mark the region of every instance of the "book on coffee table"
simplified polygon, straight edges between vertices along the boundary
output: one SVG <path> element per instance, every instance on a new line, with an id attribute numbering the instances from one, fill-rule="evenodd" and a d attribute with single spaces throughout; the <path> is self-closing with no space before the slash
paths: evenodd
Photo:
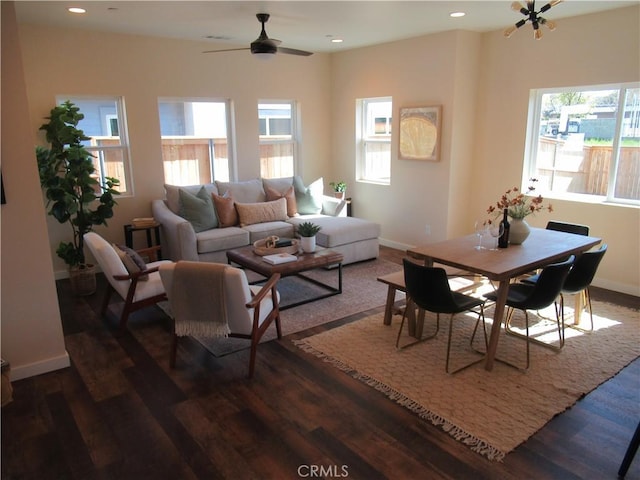
<path id="1" fill-rule="evenodd" d="M 295 255 L 287 253 L 282 253 L 278 254 L 274 254 L 268 255 L 262 257 L 265 262 L 272 264 L 279 264 L 291 262 L 295 261 L 298 259 Z"/>

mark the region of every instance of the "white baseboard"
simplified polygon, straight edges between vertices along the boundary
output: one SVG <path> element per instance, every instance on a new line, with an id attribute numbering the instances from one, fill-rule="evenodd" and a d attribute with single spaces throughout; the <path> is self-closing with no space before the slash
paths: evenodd
<path id="1" fill-rule="evenodd" d="M 65 354 L 60 356 L 25 365 L 18 365 L 20 366 L 11 365 L 10 377 L 11 381 L 15 381 L 68 367 L 70 366 L 70 359 L 68 354 L 65 350 Z"/>

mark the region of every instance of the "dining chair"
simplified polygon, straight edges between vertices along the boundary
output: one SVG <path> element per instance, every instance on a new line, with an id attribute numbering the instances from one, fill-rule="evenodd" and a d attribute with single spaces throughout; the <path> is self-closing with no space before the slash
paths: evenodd
<path id="1" fill-rule="evenodd" d="M 445 371 L 454 374 L 482 361 L 485 356 L 452 371 L 449 369 L 453 323 L 455 315 L 467 311 L 471 311 L 479 307 L 478 317 L 470 341 L 471 346 L 481 319 L 482 321 L 486 348 L 488 341 L 484 321 L 484 299 L 471 296 L 451 290 L 445 268 L 423 266 L 404 258 L 403 262 L 405 283 L 407 299 L 407 306 L 404 311 L 396 342 L 396 348 L 400 350 L 435 337 L 438 333 L 440 321 L 440 314 L 450 314 Z M 436 330 L 434 334 L 417 340 L 401 347 L 399 345 L 402 332 L 408 309 L 412 308 L 410 304 L 414 304 L 420 309 L 431 312 L 436 314 Z"/>
<path id="2" fill-rule="evenodd" d="M 167 293 L 173 324 L 172 342 L 170 356 L 170 368 L 175 367 L 178 337 L 185 336 L 196 336 L 201 338 L 236 337 L 250 340 L 249 378 L 253 377 L 258 344 L 269 326 L 275 323 L 277 338 L 282 339 L 279 305 L 280 296 L 276 288 L 281 274 L 275 273 L 261 286 L 250 286 L 244 271 L 226 264 L 203 262 L 180 261 L 160 266 L 160 275 Z"/>
<path id="3" fill-rule="evenodd" d="M 598 268 L 608 248 L 607 244 L 602 244 L 599 250 L 584 252 L 577 258 L 566 279 L 560 293 L 560 307 L 564 318 L 564 296 L 568 294 L 576 294 L 584 296 L 582 304 L 588 307 L 590 318 L 590 329 L 587 331 L 593 331 L 594 327 L 591 298 L 589 289 Z M 586 331 L 574 323 L 568 326 L 572 328 L 583 331 Z"/>
<path id="4" fill-rule="evenodd" d="M 546 230 L 562 231 L 560 232 L 570 233 L 587 236 L 589 235 L 589 226 L 581 224 L 577 224 L 559 221 L 549 221 L 546 226 Z"/>
<path id="5" fill-rule="evenodd" d="M 526 364 L 524 371 L 530 367 L 530 343 L 533 342 L 552 349 L 559 350 L 564 346 L 564 322 L 559 310 L 556 306 L 556 300 L 560 294 L 566 278 L 576 257 L 572 255 L 567 260 L 545 266 L 534 284 L 520 283 L 513 283 L 509 285 L 506 303 L 507 309 L 505 325 L 505 331 L 509 334 L 526 340 Z M 528 310 L 538 311 L 551 305 L 554 305 L 559 341 L 559 347 L 530 336 Z M 515 309 L 525 312 L 525 335 L 515 331 L 510 327 Z M 485 294 L 486 299 L 497 301 L 497 292 Z M 519 366 L 503 360 L 498 361 L 522 370 Z"/>

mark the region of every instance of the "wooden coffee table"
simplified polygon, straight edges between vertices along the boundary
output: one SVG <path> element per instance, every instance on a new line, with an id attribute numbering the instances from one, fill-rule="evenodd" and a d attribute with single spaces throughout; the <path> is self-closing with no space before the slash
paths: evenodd
<path id="1" fill-rule="evenodd" d="M 279 306 L 283 310 L 342 293 L 342 267 L 343 255 L 327 249 L 318 248 L 315 253 L 299 253 L 296 261 L 275 265 L 265 262 L 261 256 L 254 254 L 252 245 L 227 251 L 228 262 L 255 272 L 268 279 L 273 273 L 279 273 L 282 277 L 295 276 L 320 287 L 327 293 Z M 302 274 L 303 272 L 336 265 L 338 286 L 329 285 Z"/>

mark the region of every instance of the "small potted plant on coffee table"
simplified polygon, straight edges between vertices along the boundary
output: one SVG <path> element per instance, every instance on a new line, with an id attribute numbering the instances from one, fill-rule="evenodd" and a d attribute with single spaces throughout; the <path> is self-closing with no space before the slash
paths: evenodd
<path id="1" fill-rule="evenodd" d="M 305 253 L 311 253 L 315 251 L 316 245 L 316 235 L 321 229 L 321 227 L 311 222 L 306 221 L 298 225 L 297 230 L 298 235 L 301 237 L 301 247 Z"/>

